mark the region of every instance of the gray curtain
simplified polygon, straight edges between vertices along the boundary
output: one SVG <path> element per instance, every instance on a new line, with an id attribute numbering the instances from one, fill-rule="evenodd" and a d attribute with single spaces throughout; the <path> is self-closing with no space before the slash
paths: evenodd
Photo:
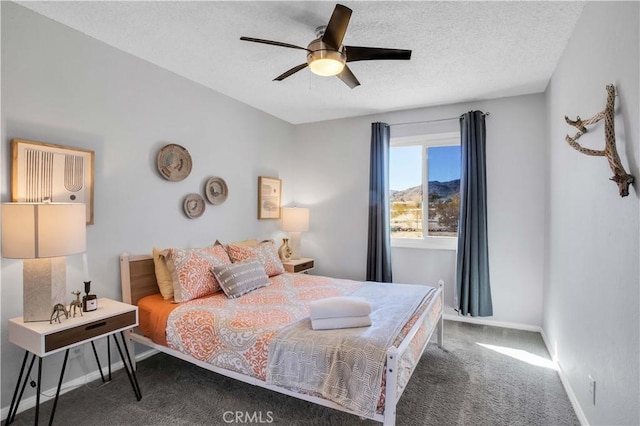
<path id="1" fill-rule="evenodd" d="M 457 267 L 457 283 L 458 309 L 463 315 L 480 316 L 489 316 L 493 315 L 490 285 L 488 245 L 487 232 L 487 213 L 486 156 L 486 139 L 485 116 L 481 111 L 473 111 L 463 114 L 460 118 L 461 132 L 461 170 L 460 193 L 460 210 L 458 236 Z"/>
<path id="2" fill-rule="evenodd" d="M 370 183 L 367 262 L 366 281 L 392 282 L 390 234 L 389 189 L 389 167 L 390 129 L 388 124 L 377 122 L 372 124 L 371 148 L 370 157 Z"/>

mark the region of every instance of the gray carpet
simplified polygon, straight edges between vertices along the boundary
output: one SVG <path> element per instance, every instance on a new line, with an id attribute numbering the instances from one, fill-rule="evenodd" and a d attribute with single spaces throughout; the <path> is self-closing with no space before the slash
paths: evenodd
<path id="1" fill-rule="evenodd" d="M 482 347 L 479 343 L 518 350 L 515 355 L 534 355 L 534 361 L 549 358 L 539 333 L 445 321 L 445 350 L 440 350 L 434 343 L 428 346 L 398 406 L 396 424 L 401 425 L 507 425 L 511 426 L 554 425 L 580 425 L 555 370 L 520 360 L 496 351 L 501 349 Z M 374 425 L 378 423 L 312 404 L 221 376 L 163 354 L 158 354 L 139 363 L 137 374 L 144 398 L 137 403 L 124 370 L 117 372 L 112 383 L 99 387 L 98 381 L 60 396 L 54 424 L 79 425 L 210 425 L 243 424 L 300 425 Z M 34 413 L 32 409 L 18 414 L 13 425 L 33 425 Z M 52 402 L 41 405 L 41 422 L 47 421 Z"/>

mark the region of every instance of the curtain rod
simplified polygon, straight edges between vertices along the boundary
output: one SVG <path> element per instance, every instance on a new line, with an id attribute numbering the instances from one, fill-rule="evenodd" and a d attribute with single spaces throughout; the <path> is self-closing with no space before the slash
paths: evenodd
<path id="1" fill-rule="evenodd" d="M 397 123 L 393 124 L 389 124 L 390 128 L 392 126 L 398 126 L 416 124 L 432 123 L 460 119 L 461 115 L 457 117 L 452 117 L 440 119 L 428 120 L 411 122 Z M 485 118 L 486 117 L 490 116 L 490 112 L 487 112 L 482 114 Z"/>

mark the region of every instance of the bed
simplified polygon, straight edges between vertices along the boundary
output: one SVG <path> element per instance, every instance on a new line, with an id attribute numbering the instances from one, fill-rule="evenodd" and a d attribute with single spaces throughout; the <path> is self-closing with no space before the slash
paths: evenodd
<path id="1" fill-rule="evenodd" d="M 163 299 L 159 292 L 152 255 L 130 255 L 125 253 L 120 256 L 123 301 L 138 306 L 140 322 L 138 329 L 127 334 L 128 342 L 136 342 L 225 376 L 304 400 L 393 426 L 396 419 L 396 406 L 425 348 L 435 333 L 440 348 L 443 341 L 443 282 L 438 282 L 438 288 L 406 285 L 406 288 L 424 287 L 425 296 L 406 317 L 407 321 L 399 324 L 389 345 L 384 347 L 378 375 L 370 374 L 354 385 L 360 389 L 363 383 L 375 401 L 364 410 L 356 403 L 348 404 L 333 394 L 344 396 L 347 391 L 331 383 L 327 392 L 290 384 L 292 379 L 287 374 L 291 357 L 275 360 L 276 349 L 289 342 L 281 337 L 297 328 L 304 333 L 296 342 L 303 342 L 323 335 L 331 337 L 333 330 L 318 332 L 311 331 L 308 325 L 309 302 L 326 297 L 371 292 L 375 286 L 392 286 L 400 292 L 402 285 L 357 282 L 303 274 L 286 273 L 269 278 L 271 284 L 236 299 L 227 299 L 222 292 L 178 304 Z M 371 351 L 369 343 L 364 347 L 349 352 L 363 355 L 354 361 L 359 364 L 348 371 L 352 381 L 357 380 L 356 369 L 371 371 L 376 365 L 362 359 Z M 345 329 L 346 334 L 356 336 L 358 329 Z M 327 354 L 314 354 L 308 358 L 327 358 Z M 305 358 L 294 354 L 296 360 Z"/>

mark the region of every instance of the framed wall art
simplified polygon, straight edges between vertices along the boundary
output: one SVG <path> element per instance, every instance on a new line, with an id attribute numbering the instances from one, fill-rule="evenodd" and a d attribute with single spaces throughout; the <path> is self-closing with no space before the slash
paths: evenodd
<path id="1" fill-rule="evenodd" d="M 28 202 L 32 203 L 49 201 L 56 202 L 84 203 L 86 207 L 86 224 L 93 224 L 94 176 L 94 151 L 87 150 L 40 142 L 16 139 L 12 139 L 12 191 L 11 196 L 13 202 Z"/>
<path id="2" fill-rule="evenodd" d="M 259 177 L 258 184 L 258 219 L 280 219 L 280 211 L 281 197 L 282 183 L 280 179 L 267 177 Z"/>

